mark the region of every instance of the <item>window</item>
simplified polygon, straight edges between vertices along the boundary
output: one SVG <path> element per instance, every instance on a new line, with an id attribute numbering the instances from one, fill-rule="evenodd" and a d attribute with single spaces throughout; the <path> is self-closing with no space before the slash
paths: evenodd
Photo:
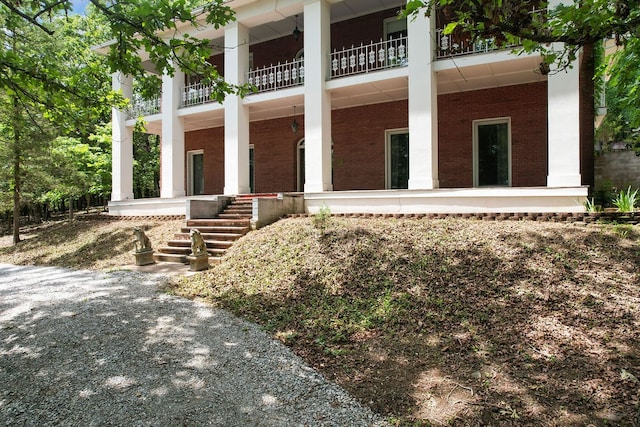
<path id="1" fill-rule="evenodd" d="M 249 150 L 249 171 L 250 177 L 249 175 L 250 183 L 250 193 L 255 193 L 255 166 L 254 145 L 250 143 Z"/>
<path id="2" fill-rule="evenodd" d="M 409 135 L 407 129 L 401 130 L 386 131 L 386 189 L 407 189 L 409 176 Z"/>
<path id="3" fill-rule="evenodd" d="M 196 150 L 187 152 L 187 164 L 188 186 L 188 195 L 200 195 L 204 194 L 204 157 L 203 150 Z"/>
<path id="4" fill-rule="evenodd" d="M 302 192 L 304 191 L 305 177 L 305 147 L 304 138 L 298 142 L 297 147 L 297 191 Z"/>
<path id="5" fill-rule="evenodd" d="M 384 20 L 384 37 L 386 41 L 392 39 L 396 40 L 401 37 L 407 37 L 407 22 L 406 18 L 391 17 Z"/>
<path id="6" fill-rule="evenodd" d="M 502 119 L 475 121 L 473 125 L 474 129 L 473 153 L 474 163 L 474 186 L 511 186 L 511 139 L 510 118 L 502 118 Z"/>

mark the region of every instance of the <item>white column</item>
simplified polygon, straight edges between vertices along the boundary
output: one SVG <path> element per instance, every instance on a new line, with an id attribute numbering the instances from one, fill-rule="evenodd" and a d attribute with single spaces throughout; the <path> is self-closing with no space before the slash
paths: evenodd
<path id="1" fill-rule="evenodd" d="M 177 115 L 184 84 L 184 74 L 181 70 L 176 69 L 173 77 L 166 75 L 162 76 L 162 113 L 161 158 L 161 198 L 173 198 L 185 196 L 185 156 L 184 129 L 183 120 Z"/>
<path id="2" fill-rule="evenodd" d="M 112 111 L 112 184 L 111 201 L 120 201 L 134 198 L 133 187 L 133 129 L 126 126 L 127 115 L 126 112 L 113 108 Z M 118 72 L 112 74 L 112 89 L 120 93 L 126 98 L 131 99 L 133 79 Z"/>
<path id="3" fill-rule="evenodd" d="M 249 165 L 249 111 L 240 97 L 233 95 L 228 95 L 224 101 L 225 113 L 225 125 L 224 162 L 225 178 L 224 193 L 230 195 L 246 193 L 250 192 Z M 232 22 L 225 30 L 225 45 L 233 48 L 225 49 L 225 55 L 224 74 L 225 80 L 232 84 L 239 84 L 244 83 L 249 64 L 249 32 L 247 28 L 238 22 Z"/>
<path id="4" fill-rule="evenodd" d="M 305 129 L 305 192 L 317 192 L 330 191 L 334 188 L 332 184 L 331 109 L 331 102 L 330 95 L 326 90 L 326 79 L 328 63 L 328 55 L 330 51 L 330 6 L 326 0 L 312 0 L 304 4 L 305 97 L 305 113 L 304 117 Z"/>
<path id="5" fill-rule="evenodd" d="M 414 18 L 409 18 L 407 23 L 408 37 L 409 75 L 408 89 L 409 127 L 409 178 L 408 185 L 409 189 L 429 189 L 438 188 L 438 152 L 437 77 L 433 69 L 435 46 L 432 35 L 436 33 L 432 29 L 435 19 L 427 18 L 421 10 Z"/>
<path id="6" fill-rule="evenodd" d="M 580 164 L 580 125 L 579 114 L 580 110 L 579 87 L 579 66 L 576 62 L 573 68 L 548 76 L 548 168 L 547 187 L 572 187 L 581 185 Z"/>
<path id="7" fill-rule="evenodd" d="M 579 75 L 579 62 L 575 61 L 574 67 L 548 76 L 548 168 L 547 187 L 575 187 L 581 185 L 580 164 L 580 98 Z M 550 8 L 558 5 L 561 1 L 553 0 L 548 3 Z M 555 50 L 562 50 L 562 44 L 558 43 L 553 45 Z"/>

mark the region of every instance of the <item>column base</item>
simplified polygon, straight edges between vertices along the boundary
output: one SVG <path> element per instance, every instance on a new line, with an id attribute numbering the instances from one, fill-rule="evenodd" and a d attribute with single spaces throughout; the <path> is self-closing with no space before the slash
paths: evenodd
<path id="1" fill-rule="evenodd" d="M 119 201 L 130 200 L 134 199 L 134 193 L 113 193 L 112 191 L 111 197 L 111 201 L 115 202 Z"/>
<path id="2" fill-rule="evenodd" d="M 436 179 L 416 179 L 412 180 L 410 179 L 408 183 L 408 189 L 413 190 L 430 190 L 439 188 L 439 181 Z"/>
<path id="3" fill-rule="evenodd" d="M 547 176 L 547 187 L 578 187 L 582 186 L 581 175 L 551 175 Z"/>
<path id="4" fill-rule="evenodd" d="M 333 191 L 333 186 L 331 183 L 327 183 L 329 184 L 309 185 L 305 184 L 304 188 L 304 192 L 309 193 L 313 193 L 328 192 Z"/>

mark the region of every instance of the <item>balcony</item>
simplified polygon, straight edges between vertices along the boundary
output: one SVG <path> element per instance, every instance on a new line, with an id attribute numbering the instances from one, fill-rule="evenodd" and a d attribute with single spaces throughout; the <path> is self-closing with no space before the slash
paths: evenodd
<path id="1" fill-rule="evenodd" d="M 436 54 L 436 59 L 440 59 L 445 58 L 473 54 L 485 53 L 498 50 L 513 48 L 519 44 L 497 45 L 493 39 L 477 40 L 475 42 L 468 38 L 459 37 L 452 34 L 444 34 L 444 29 L 436 29 L 436 36 L 437 43 Z"/>
<path id="2" fill-rule="evenodd" d="M 304 59 L 302 58 L 281 64 L 273 65 L 259 69 L 248 71 L 246 78 L 248 84 L 254 86 L 257 93 L 272 91 L 302 85 L 304 82 Z"/>
<path id="3" fill-rule="evenodd" d="M 332 79 L 404 66 L 408 65 L 407 37 L 400 37 L 386 41 L 381 40 L 380 42 L 348 48 L 331 53 L 329 76 Z"/>
<path id="4" fill-rule="evenodd" d="M 129 106 L 126 110 L 128 120 L 129 119 L 137 119 L 138 117 L 142 117 L 160 113 L 161 111 L 161 97 L 157 96 L 151 99 L 143 99 L 140 95 L 134 94 L 132 98 Z"/>
<path id="5" fill-rule="evenodd" d="M 180 102 L 180 108 L 181 108 L 199 105 L 217 101 L 214 92 L 212 84 L 194 83 L 189 85 L 184 86 L 182 90 L 182 96 Z"/>

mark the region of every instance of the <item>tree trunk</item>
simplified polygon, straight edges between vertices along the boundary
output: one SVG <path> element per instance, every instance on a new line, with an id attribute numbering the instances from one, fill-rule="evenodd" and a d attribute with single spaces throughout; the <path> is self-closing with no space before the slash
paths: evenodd
<path id="1" fill-rule="evenodd" d="M 69 221 L 73 221 L 73 200 L 71 197 L 69 200 L 69 206 L 68 217 Z"/>
<path id="2" fill-rule="evenodd" d="M 14 121 L 13 125 L 14 129 L 13 154 L 13 178 L 14 182 L 13 191 L 13 244 L 16 245 L 21 241 L 20 236 L 20 211 L 21 169 L 20 137 L 19 120 L 20 120 L 19 101 L 16 96 L 13 98 L 14 114 Z"/>

